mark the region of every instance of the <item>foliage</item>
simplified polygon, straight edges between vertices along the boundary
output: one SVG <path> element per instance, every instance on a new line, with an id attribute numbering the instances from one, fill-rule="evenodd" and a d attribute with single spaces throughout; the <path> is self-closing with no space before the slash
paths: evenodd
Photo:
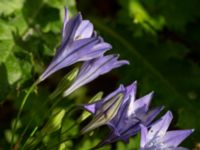
<path id="1" fill-rule="evenodd" d="M 130 60 L 131 64 L 129 67 L 124 67 L 96 80 L 87 86 L 80 89 L 69 97 L 61 101 L 57 97 L 57 92 L 55 97 L 60 101 L 56 107 L 50 113 L 51 105 L 55 102 L 49 96 L 56 88 L 60 79 L 72 69 L 68 68 L 57 73 L 39 85 L 28 99 L 25 105 L 16 134 L 13 139 L 22 136 L 21 142 L 31 146 L 37 146 L 41 145 L 47 149 L 52 146 L 61 150 L 66 149 L 88 149 L 95 146 L 100 140 L 106 132 L 90 135 L 80 136 L 57 145 L 56 144 L 66 139 L 66 136 L 72 137 L 78 134 L 83 124 L 78 124 L 81 119 L 77 120 L 81 113 L 79 111 L 68 117 L 67 113 L 74 104 L 88 102 L 98 91 L 111 92 L 120 83 L 129 83 L 136 79 L 139 84 L 139 94 L 143 95 L 151 90 L 155 90 L 154 104 L 159 105 L 163 104 L 168 109 L 172 110 L 177 120 L 173 122 L 173 128 L 195 128 L 195 133 L 184 143 L 187 147 L 194 148 L 196 144 L 200 142 L 200 122 L 198 118 L 200 115 L 200 59 L 199 22 L 200 14 L 199 10 L 200 1 L 196 0 L 191 1 L 183 0 L 164 0 L 160 1 L 150 0 L 123 0 L 97 1 L 88 0 L 75 2 L 74 0 L 37 0 L 33 1 L 27 0 L 0 0 L 0 99 L 1 105 L 0 110 L 1 132 L 0 147 L 5 147 L 5 149 L 9 149 L 12 133 L 11 134 L 12 123 L 16 117 L 16 113 L 19 109 L 20 104 L 27 90 L 44 70 L 49 63 L 56 49 L 59 45 L 61 40 L 60 34 L 62 26 L 65 5 L 70 9 L 70 15 L 77 13 L 77 9 L 83 13 L 84 18 L 89 18 L 94 25 L 96 30 L 110 43 L 113 45 L 113 50 L 121 55 L 122 58 Z M 107 146 L 101 149 L 112 149 L 109 147 L 115 147 L 120 150 L 138 149 L 139 137 L 130 140 L 130 144 L 126 145 L 121 142 Z M 30 123 L 25 135 L 21 134 L 25 130 L 28 123 Z M 64 132 L 72 126 L 77 125 L 67 132 L 67 136 Z M 87 113 L 83 120 L 90 119 Z M 43 130 L 37 132 L 38 128 Z M 58 87 L 58 89 L 63 89 L 63 87 Z M 45 122 L 48 118 L 50 122 Z M 81 142 L 77 145 L 77 141 Z"/>

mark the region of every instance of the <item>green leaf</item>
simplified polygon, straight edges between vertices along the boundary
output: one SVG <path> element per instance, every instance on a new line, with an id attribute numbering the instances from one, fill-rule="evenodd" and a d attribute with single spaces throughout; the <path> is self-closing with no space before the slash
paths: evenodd
<path id="1" fill-rule="evenodd" d="M 25 0 L 1 0 L 0 3 L 0 15 L 9 15 L 13 13 L 18 10 L 19 10 L 23 7 L 24 1 Z"/>
<path id="2" fill-rule="evenodd" d="M 5 41 L 0 41 L 0 51 L 1 55 L 0 59 L 0 63 L 6 62 L 6 61 L 10 54 L 14 43 L 13 42 L 12 40 L 3 40 Z"/>
<path id="3" fill-rule="evenodd" d="M 12 54 L 11 53 L 8 57 L 6 62 L 5 63 L 6 69 L 7 67 L 8 76 L 8 80 L 9 84 L 13 85 L 11 84 L 13 84 L 21 78 L 22 74 L 21 68 L 18 61 L 14 55 Z"/>
<path id="4" fill-rule="evenodd" d="M 0 36 L 0 40 L 12 40 L 13 38 L 12 34 L 12 30 L 14 29 L 12 25 L 11 25 L 7 22 L 3 20 L 0 19 L 0 34 L 1 32 Z"/>

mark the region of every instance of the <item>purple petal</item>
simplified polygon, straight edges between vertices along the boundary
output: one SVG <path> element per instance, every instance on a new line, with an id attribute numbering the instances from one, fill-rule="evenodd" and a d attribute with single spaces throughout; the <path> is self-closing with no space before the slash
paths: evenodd
<path id="1" fill-rule="evenodd" d="M 135 110 L 139 108 L 144 108 L 145 112 L 147 112 L 152 98 L 154 93 L 155 92 L 152 92 L 148 94 L 139 99 L 136 100 L 134 104 L 134 108 L 132 109 L 136 109 Z"/>
<path id="2" fill-rule="evenodd" d="M 118 94 L 114 97 L 102 104 L 102 105 L 101 109 L 97 110 L 96 114 L 95 114 L 93 119 L 87 126 L 82 129 L 82 133 L 84 133 L 94 129 L 100 126 L 104 125 L 111 120 L 112 120 L 113 116 L 114 118 L 115 116 L 118 111 L 118 110 L 120 107 L 123 100 L 124 94 L 122 93 L 120 93 Z"/>
<path id="3" fill-rule="evenodd" d="M 90 104 L 86 105 L 86 104 L 83 106 L 84 108 L 85 109 L 91 113 L 94 114 L 96 110 L 95 107 L 96 107 L 96 103 L 92 104 Z"/>
<path id="4" fill-rule="evenodd" d="M 109 55 L 105 56 L 95 59 L 85 62 L 82 67 L 81 67 L 79 72 L 76 78 L 70 87 L 64 92 L 64 96 L 66 96 L 72 93 L 73 91 L 86 84 L 97 78 L 97 77 L 110 71 L 115 68 L 119 67 L 123 65 L 128 64 L 128 61 L 123 60 L 119 61 L 117 60 L 118 56 L 112 55 Z"/>
<path id="5" fill-rule="evenodd" d="M 130 85 L 126 87 L 127 94 L 125 95 L 128 95 L 133 103 L 134 103 L 136 95 L 137 89 L 137 81 L 134 82 Z M 129 99 L 128 97 L 126 101 L 125 99 L 125 102 Z"/>
<path id="6" fill-rule="evenodd" d="M 163 142 L 164 143 L 169 146 L 173 146 L 176 147 L 191 134 L 195 131 L 192 129 L 188 130 L 184 130 L 170 131 L 167 132 L 162 140 Z"/>
<path id="7" fill-rule="evenodd" d="M 163 109 L 165 107 L 161 106 L 159 107 L 157 107 L 151 110 L 142 118 L 141 119 L 143 124 L 148 127 L 150 124 L 157 116 Z"/>
<path id="8" fill-rule="evenodd" d="M 103 103 L 109 100 L 113 97 L 120 93 L 123 93 L 121 92 L 125 91 L 125 89 L 123 85 L 120 85 L 116 90 L 108 95 L 103 99 L 93 103 L 89 104 L 84 104 L 83 107 L 85 109 L 93 114 L 95 114 L 96 110 L 100 109 L 102 107 Z"/>
<path id="9" fill-rule="evenodd" d="M 64 23 L 62 37 L 63 35 L 62 42 L 62 43 L 66 42 L 70 39 L 74 39 L 75 34 L 77 30 L 77 29 L 81 23 L 82 19 L 82 17 L 80 13 L 76 16 L 68 20 L 68 10 L 66 16 Z"/>
<path id="10" fill-rule="evenodd" d="M 140 144 L 141 148 L 144 148 L 146 143 L 147 143 L 147 137 L 148 131 L 146 127 L 144 125 L 140 124 L 141 130 L 141 135 Z"/>
<path id="11" fill-rule="evenodd" d="M 62 42 L 60 47 L 56 52 L 55 56 L 50 64 L 44 72 L 40 77 L 39 80 L 40 82 L 44 80 L 49 76 L 59 70 L 63 68 L 71 65 L 77 62 L 83 61 L 87 61 L 100 57 L 102 57 L 104 53 L 108 50 L 112 48 L 113 47 L 109 44 L 103 41 L 103 39 L 94 32 L 93 25 L 87 20 L 82 20 L 82 17 L 80 13 L 76 16 L 72 18 L 69 19 L 68 12 L 67 8 L 66 10 L 65 8 L 65 17 L 62 34 Z"/>
<path id="12" fill-rule="evenodd" d="M 148 134 L 148 138 L 151 139 L 156 136 L 164 136 L 171 122 L 173 117 L 171 112 L 169 110 L 161 119 L 154 124 L 152 126 Z"/>
<path id="13" fill-rule="evenodd" d="M 66 33 L 65 35 L 66 25 L 69 19 L 69 13 L 67 8 L 66 6 L 65 11 L 64 21 L 62 33 L 62 37 L 64 40 Z"/>
<path id="14" fill-rule="evenodd" d="M 82 21 L 77 30 L 75 34 L 74 40 L 78 39 L 89 38 L 92 36 L 94 28 L 91 22 L 90 24 L 90 21 L 86 20 L 85 20 L 83 21 Z"/>

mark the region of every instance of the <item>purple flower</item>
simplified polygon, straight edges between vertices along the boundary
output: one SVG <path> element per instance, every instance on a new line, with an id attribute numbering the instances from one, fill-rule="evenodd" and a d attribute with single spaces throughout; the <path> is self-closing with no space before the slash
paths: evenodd
<path id="1" fill-rule="evenodd" d="M 149 131 L 146 129 L 148 128 L 143 125 L 141 125 L 141 136 L 140 149 L 143 150 L 187 150 L 186 148 L 178 147 L 177 146 L 194 131 L 193 129 L 187 130 L 183 130 L 167 131 L 168 128 L 171 122 L 173 117 L 171 112 L 169 110 L 161 119 L 154 124 L 152 126 Z"/>
<path id="2" fill-rule="evenodd" d="M 134 83 L 126 87 L 122 85 L 114 92 L 109 95 L 108 97 L 110 97 L 114 95 L 120 91 L 124 91 L 124 94 L 122 103 L 115 116 L 110 120 L 105 123 L 106 124 L 110 127 L 111 131 L 111 132 L 108 137 L 103 140 L 97 147 L 102 146 L 102 145 L 114 142 L 118 140 L 123 140 L 127 142 L 128 142 L 129 137 L 134 135 L 139 132 L 141 123 L 147 126 L 150 126 L 155 117 L 157 116 L 162 109 L 162 107 L 158 107 L 154 109 L 148 111 L 153 92 L 137 100 L 135 100 L 136 90 L 137 84 L 135 81 Z M 94 115 L 95 115 L 98 110 L 101 109 L 102 105 L 107 102 L 110 99 L 106 97 L 106 98 L 100 101 L 96 102 L 92 104 L 84 105 L 84 108 L 90 112 Z"/>
<path id="3" fill-rule="evenodd" d="M 62 42 L 60 47 L 56 52 L 55 56 L 52 61 L 48 67 L 40 77 L 39 79 L 40 83 L 42 81 L 55 72 L 63 68 L 71 65 L 77 62 L 83 61 L 87 61 L 101 56 L 108 50 L 112 47 L 111 45 L 103 41 L 103 40 L 99 35 L 98 37 L 95 31 L 94 31 L 92 23 L 87 20 L 83 20 L 81 15 L 80 13 L 76 16 L 72 18 L 70 18 L 69 19 L 67 7 L 65 10 L 65 16 L 63 28 L 62 33 Z"/>
<path id="4" fill-rule="evenodd" d="M 126 87 L 126 98 L 123 103 L 118 112 L 118 113 L 115 118 L 108 123 L 108 125 L 111 129 L 111 132 L 108 137 L 107 137 L 98 145 L 101 146 L 105 144 L 112 143 L 118 140 L 122 140 L 128 143 L 130 136 L 133 136 L 139 132 L 140 128 L 140 124 L 144 124 L 145 126 L 149 126 L 152 124 L 151 123 L 160 112 L 163 108 L 164 107 L 157 107 L 153 109 L 149 110 L 149 106 L 153 95 L 153 92 L 150 93 L 136 100 L 134 99 L 136 98 L 137 82 L 134 82 L 134 83 Z"/>
<path id="5" fill-rule="evenodd" d="M 117 68 L 123 65 L 128 64 L 129 64 L 129 62 L 125 60 L 117 60 L 119 56 L 117 55 L 106 55 L 108 56 L 104 56 L 91 60 L 85 62 L 80 69 L 78 74 L 71 86 L 64 92 L 64 96 L 66 96 L 70 94 L 77 89 L 82 86 L 90 82 L 95 79 L 99 76 L 108 72 L 115 68 Z"/>
<path id="6" fill-rule="evenodd" d="M 83 105 L 84 108 L 93 114 L 93 118 L 91 122 L 85 127 L 83 128 L 81 132 L 84 133 L 85 133 L 94 129 L 102 125 L 104 125 L 115 117 L 122 104 L 123 103 L 126 92 L 126 91 L 123 85 L 120 86 L 120 87 L 110 94 L 103 99 L 94 103 L 90 104 Z"/>

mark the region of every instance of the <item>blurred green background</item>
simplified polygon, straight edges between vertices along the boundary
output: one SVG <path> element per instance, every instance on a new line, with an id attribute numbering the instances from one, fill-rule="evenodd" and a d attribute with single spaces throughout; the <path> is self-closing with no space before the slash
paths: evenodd
<path id="1" fill-rule="evenodd" d="M 90 98 L 98 92 L 103 91 L 105 95 L 114 90 L 120 83 L 129 84 L 137 79 L 138 83 L 138 97 L 155 90 L 155 95 L 153 101 L 152 106 L 161 105 L 165 105 L 165 111 L 169 109 L 174 113 L 174 119 L 170 129 L 180 129 L 195 128 L 195 133 L 182 144 L 191 149 L 200 150 L 200 108 L 200 21 L 200 0 L 93 0 L 15 0 L 0 0 L 0 104 L 0 149 L 9 149 L 11 125 L 15 117 L 22 99 L 26 91 L 44 70 L 50 62 L 61 39 L 61 31 L 64 14 L 64 7 L 67 6 L 70 10 L 70 14 L 73 15 L 80 11 L 85 19 L 90 19 L 98 33 L 107 41 L 113 45 L 113 49 L 109 53 L 119 53 L 122 58 L 130 61 L 131 65 L 117 69 L 99 78 L 82 88 L 58 105 L 57 109 L 62 110 L 72 103 L 83 103 L 88 102 Z M 42 105 L 48 98 L 48 96 L 55 88 L 62 77 L 74 67 L 70 67 L 56 73 L 39 85 L 30 97 L 28 102 L 25 106 L 18 129 L 18 133 L 22 132 L 27 123 L 30 118 L 34 118 L 34 123 L 30 126 L 33 128 L 37 125 L 45 120 L 41 115 L 45 113 L 53 102 L 48 105 Z M 106 131 L 106 127 L 103 127 L 96 130 L 95 135 L 86 135 L 78 139 L 66 142 L 64 149 L 74 149 L 87 150 L 93 146 L 103 137 L 99 131 Z M 139 141 L 139 136 L 130 140 L 130 144 L 126 145 L 121 142 L 115 143 L 101 149 L 126 150 L 138 149 Z M 62 122 L 61 126 L 56 127 L 55 131 L 61 128 L 66 128 L 75 122 L 80 112 L 69 118 L 62 115 Z M 56 143 L 57 131 L 43 141 L 47 143 Z M 80 125 L 72 129 L 69 134 L 74 135 L 78 134 L 80 129 L 84 125 Z M 54 130 L 53 126 L 48 130 Z M 57 124 L 61 123 L 58 118 Z M 38 115 L 33 115 L 35 111 Z M 79 142 L 79 146 L 75 143 Z"/>

